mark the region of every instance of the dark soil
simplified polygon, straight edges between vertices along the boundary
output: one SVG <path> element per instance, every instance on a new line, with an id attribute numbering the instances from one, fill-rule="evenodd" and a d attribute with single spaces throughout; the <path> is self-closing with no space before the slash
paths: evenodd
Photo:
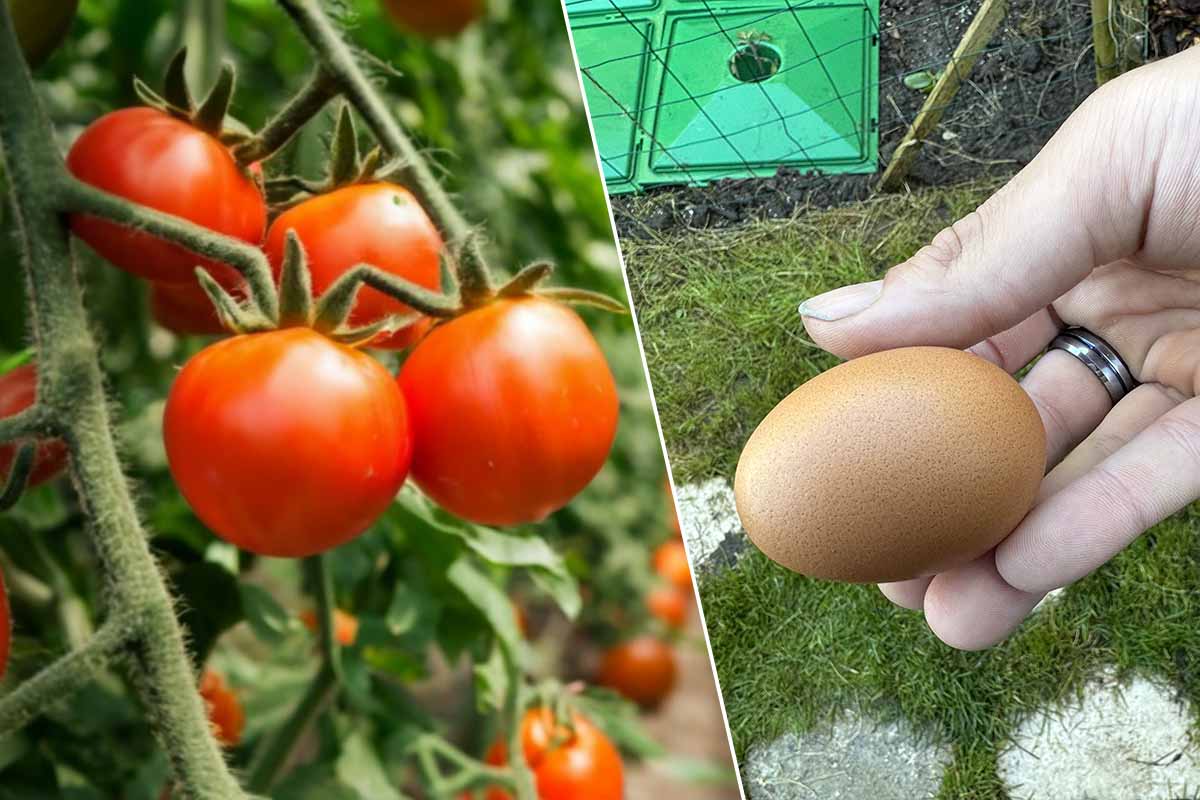
<path id="1" fill-rule="evenodd" d="M 1089 1 L 1083 0 L 1012 0 L 1005 22 L 948 108 L 934 136 L 927 142 L 909 176 L 910 185 L 946 185 L 986 175 L 1013 173 L 1030 160 L 1068 115 L 1094 88 Z M 783 218 L 807 207 L 824 208 L 867 198 L 879 175 L 821 176 L 782 168 L 775 176 L 763 179 L 726 179 L 701 187 L 664 187 L 612 198 L 621 236 L 648 236 L 657 231 L 690 227 L 724 227 L 759 218 Z M 880 163 L 884 166 L 927 95 L 904 85 L 904 76 L 924 70 L 937 71 L 947 62 L 979 5 L 973 0 L 882 0 L 880 59 Z M 1186 3 L 1193 0 L 1163 0 Z"/>

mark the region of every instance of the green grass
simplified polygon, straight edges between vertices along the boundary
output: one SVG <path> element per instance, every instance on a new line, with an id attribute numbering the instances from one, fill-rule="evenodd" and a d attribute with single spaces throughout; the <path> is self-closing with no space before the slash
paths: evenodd
<path id="1" fill-rule="evenodd" d="M 1024 625 L 1009 642 L 983 653 L 957 653 L 936 640 L 917 614 L 894 609 L 875 588 L 813 581 L 786 571 L 752 549 L 733 570 L 701 577 L 701 594 L 735 745 L 740 758 L 754 742 L 767 742 L 787 731 L 802 731 L 848 708 L 880 718 L 903 718 L 924 734 L 952 746 L 955 757 L 942 782 L 941 800 L 1005 799 L 995 761 L 1020 717 L 1078 694 L 1103 668 L 1167 680 L 1200 710 L 1200 511 L 1195 506 L 1156 527 L 1103 569 L 1075 586 Z M 731 477 L 742 444 L 765 413 L 795 386 L 835 363 L 806 339 L 795 308 L 803 298 L 848 282 L 869 279 L 911 254 L 947 222 L 974 207 L 995 185 L 979 184 L 884 199 L 780 223 L 761 223 L 738 229 L 623 244 L 657 402 L 676 480 L 686 482 L 716 475 Z"/>

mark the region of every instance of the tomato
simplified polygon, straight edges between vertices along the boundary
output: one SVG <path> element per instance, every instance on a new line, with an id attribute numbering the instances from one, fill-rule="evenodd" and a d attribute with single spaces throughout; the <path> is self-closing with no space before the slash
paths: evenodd
<path id="1" fill-rule="evenodd" d="M 359 626 L 359 622 L 355 616 L 340 609 L 334 609 L 333 613 L 334 621 L 334 638 L 341 645 L 345 647 L 352 646 L 356 640 Z M 310 631 L 316 633 L 318 629 L 316 614 L 314 610 L 305 610 L 300 616 L 303 623 Z"/>
<path id="2" fill-rule="evenodd" d="M 655 637 L 644 635 L 629 640 L 610 649 L 604 655 L 598 675 L 598 683 L 614 690 L 645 708 L 655 708 L 667 696 L 675 685 L 677 674 L 676 658 L 670 646 Z"/>
<path id="3" fill-rule="evenodd" d="M 465 519 L 487 525 L 512 525 L 541 520 L 567 503 L 592 480 L 605 461 L 615 436 L 619 395 L 602 351 L 578 315 L 566 306 L 543 298 L 498 299 L 434 328 L 415 348 L 400 371 L 399 382 L 408 402 L 414 433 L 413 477 L 422 489 L 445 509 Z"/>
<path id="4" fill-rule="evenodd" d="M 11 628 L 11 621 L 6 588 L 2 571 L 0 571 L 0 678 L 3 678 L 7 668 L 10 650 Z"/>
<path id="5" fill-rule="evenodd" d="M 682 628 L 685 622 L 689 595 L 685 595 L 674 585 L 656 587 L 647 594 L 645 602 L 650 613 L 670 627 L 677 629 Z"/>
<path id="6" fill-rule="evenodd" d="M 533 772 L 539 800 L 621 800 L 623 793 L 623 769 L 620 756 L 612 742 L 586 718 L 576 712 L 572 714 L 573 732 L 569 726 L 556 723 L 554 712 L 550 708 L 538 707 L 526 711 L 521 724 L 521 740 L 525 762 Z M 507 749 L 503 740 L 497 740 L 486 755 L 486 762 L 499 767 L 507 763 Z M 487 800 L 511 800 L 511 795 L 504 790 L 492 789 L 486 793 Z"/>
<path id="7" fill-rule="evenodd" d="M 200 678 L 199 691 L 205 703 L 214 735 L 221 744 L 228 747 L 234 747 L 240 742 L 245 722 L 244 710 L 238 697 L 228 686 L 220 674 L 211 670 L 205 670 Z"/>
<path id="8" fill-rule="evenodd" d="M 78 8 L 78 0 L 8 0 L 18 41 L 31 67 L 37 67 L 46 60 L 67 36 Z"/>
<path id="9" fill-rule="evenodd" d="M 528 615 L 524 607 L 518 604 L 513 605 L 516 626 L 522 637 L 528 639 L 530 631 Z"/>
<path id="10" fill-rule="evenodd" d="M 653 557 L 654 570 L 681 591 L 686 593 L 690 597 L 693 593 L 691 575 L 685 548 L 682 542 L 678 540 L 671 540 L 660 545 L 655 551 Z"/>
<path id="11" fill-rule="evenodd" d="M 190 284 L 152 284 L 150 290 L 151 313 L 155 321 L 165 329 L 184 335 L 219 335 L 229 333 L 222 324 L 211 301 L 199 284 L 194 281 Z"/>
<path id="12" fill-rule="evenodd" d="M 249 171 L 240 167 L 220 140 L 182 120 L 150 107 L 122 109 L 105 115 L 88 126 L 72 146 L 67 158 L 67 166 L 78 179 L 121 197 L 257 246 L 266 227 L 267 206 Z M 72 231 L 112 264 L 136 275 L 162 283 L 187 283 L 194 280 L 194 269 L 199 265 L 225 280 L 232 280 L 233 269 L 143 232 L 77 213 L 69 218 Z"/>
<path id="13" fill-rule="evenodd" d="M 164 417 L 164 439 L 169 466 L 178 487 L 199 518 L 218 535 L 240 547 L 262 555 L 297 557 L 323 552 L 360 534 L 386 510 L 406 477 L 411 455 L 410 433 L 403 399 L 387 369 L 364 353 L 335 342 L 310 329 L 300 327 L 232 337 L 206 347 L 187 362 L 169 390 Z"/>
<path id="14" fill-rule="evenodd" d="M 281 214 L 270 226 L 264 248 L 277 278 L 281 268 L 287 230 L 294 230 L 306 250 L 315 295 L 319 294 L 349 269 L 361 263 L 367 263 L 431 290 L 439 290 L 441 283 L 440 255 L 443 249 L 441 236 L 421 206 L 408 190 L 390 183 L 377 182 L 348 186 L 304 201 Z M 348 322 L 355 326 L 371 323 L 389 314 L 408 314 L 411 308 L 371 287 L 361 287 Z M 399 349 L 409 345 L 428 329 L 428 321 L 423 320 L 389 335 L 372 340 L 371 347 Z"/>
<path id="15" fill-rule="evenodd" d="M 428 37 L 441 37 L 457 35 L 474 21 L 483 15 L 485 8 L 484 0 L 384 0 L 383 5 L 390 15 L 401 28 Z"/>
<path id="16" fill-rule="evenodd" d="M 36 400 L 36 389 L 37 375 L 35 365 L 30 363 L 16 368 L 0 376 L 0 418 L 12 416 L 33 405 Z M 31 487 L 45 483 L 61 474 L 67 463 L 67 447 L 63 441 L 56 439 L 38 441 L 33 468 L 27 485 Z M 18 449 L 18 443 L 0 444 L 0 487 L 6 482 Z"/>

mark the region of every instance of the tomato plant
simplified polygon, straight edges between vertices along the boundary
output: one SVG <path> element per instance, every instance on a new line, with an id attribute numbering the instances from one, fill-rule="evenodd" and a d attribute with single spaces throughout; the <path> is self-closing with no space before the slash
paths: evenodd
<path id="1" fill-rule="evenodd" d="M 436 37 L 452 36 L 461 32 L 484 13 L 485 5 L 484 0 L 395 0 L 383 0 L 383 4 L 391 16 L 402 28 L 425 36 Z"/>
<path id="2" fill-rule="evenodd" d="M 408 473 L 412 445 L 403 399 L 386 369 L 368 356 L 303 327 L 277 331 L 239 336 L 210 345 L 188 361 L 172 385 L 165 409 L 163 435 L 171 471 L 183 495 L 211 530 L 242 548 L 267 556 L 302 556 L 325 551 L 361 533 L 387 509 Z"/>
<path id="3" fill-rule="evenodd" d="M 562 304 L 533 297 L 499 299 L 436 327 L 414 350 L 400 372 L 399 381 L 408 402 L 415 443 L 412 475 L 422 489 L 442 506 L 460 517 L 483 524 L 508 525 L 539 521 L 566 504 L 591 481 L 607 457 L 615 435 L 619 402 L 615 384 L 602 350 L 577 314 Z"/>
<path id="4" fill-rule="evenodd" d="M 36 400 L 37 371 L 34 364 L 24 364 L 0 376 L 0 418 L 12 416 L 32 406 Z M 67 459 L 67 449 L 65 443 L 57 439 L 38 441 L 33 466 L 28 478 L 28 486 L 36 486 L 51 480 L 64 470 Z M 8 475 L 17 451 L 17 444 L 0 444 L 0 480 Z"/>
<path id="5" fill-rule="evenodd" d="M 571 714 L 569 725 L 556 720 L 554 711 L 546 707 L 535 707 L 526 711 L 522 720 L 520 740 L 525 761 L 534 772 L 539 800 L 620 800 L 623 796 L 623 768 L 620 756 L 610 740 L 585 717 L 578 713 Z M 507 761 L 507 747 L 503 740 L 497 740 L 489 750 L 486 761 L 491 764 L 502 765 Z M 497 789 L 487 791 L 487 800 L 511 800 L 511 794 Z"/>
<path id="6" fill-rule="evenodd" d="M 652 708 L 657 706 L 668 696 L 675 685 L 677 677 L 677 661 L 671 646 L 651 635 L 642 635 L 612 647 L 604 655 L 598 674 L 598 683 L 613 689 L 643 707 Z"/>
<path id="7" fill-rule="evenodd" d="M 67 155 L 67 167 L 82 181 L 145 206 L 184 218 L 210 230 L 253 244 L 261 242 L 266 225 L 267 206 L 248 168 L 239 166 L 225 146 L 211 134 L 156 108 L 142 107 L 116 110 L 95 121 L 80 135 Z M 172 242 L 86 214 L 71 215 L 71 230 L 111 264 L 152 281 L 175 284 L 192 282 L 198 265 L 233 280 L 228 266 L 200 256 Z"/>

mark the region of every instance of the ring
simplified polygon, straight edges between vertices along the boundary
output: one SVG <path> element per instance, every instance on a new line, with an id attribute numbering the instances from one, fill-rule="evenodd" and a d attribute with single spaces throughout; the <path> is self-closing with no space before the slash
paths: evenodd
<path id="1" fill-rule="evenodd" d="M 1048 350 L 1060 349 L 1073 356 L 1086 366 L 1100 381 L 1108 393 L 1114 405 L 1138 385 L 1127 366 L 1113 348 L 1099 336 L 1082 327 L 1073 327 L 1062 331 L 1052 342 Z"/>

